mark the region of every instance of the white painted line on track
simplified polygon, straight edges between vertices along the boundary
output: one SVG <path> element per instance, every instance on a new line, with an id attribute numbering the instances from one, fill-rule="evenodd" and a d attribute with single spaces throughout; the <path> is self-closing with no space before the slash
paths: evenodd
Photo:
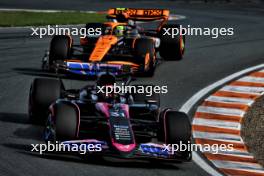
<path id="1" fill-rule="evenodd" d="M 5 12 L 29 12 L 44 13 L 53 13 L 68 12 L 75 12 L 90 13 L 97 13 L 97 11 L 84 11 L 68 10 L 49 10 L 33 9 L 21 9 L 5 8 L 0 8 L 0 11 Z"/>
<path id="2" fill-rule="evenodd" d="M 186 16 L 182 15 L 174 14 L 170 14 L 169 19 L 170 20 L 181 20 L 186 19 Z"/>
<path id="3" fill-rule="evenodd" d="M 247 76 L 245 77 L 244 77 L 238 80 L 239 81 L 247 82 L 256 83 L 263 83 L 264 82 L 264 78 L 261 77 Z"/>
<path id="4" fill-rule="evenodd" d="M 204 106 L 200 106 L 197 108 L 197 112 L 202 112 L 206 113 L 215 114 L 225 115 L 234 116 L 243 117 L 243 116 L 245 113 L 245 111 L 237 109 L 229 108 L 220 108 L 216 107 Z"/>
<path id="5" fill-rule="evenodd" d="M 199 118 L 194 118 L 193 122 L 191 122 L 195 125 L 198 125 L 212 127 L 228 129 L 236 130 L 240 130 L 241 128 L 241 124 L 237 122 L 229 122 L 222 120 L 205 119 Z"/>
<path id="6" fill-rule="evenodd" d="M 251 106 L 253 102 L 254 104 L 254 100 L 250 99 L 242 98 L 226 97 L 218 96 L 209 96 L 209 97 L 204 100 L 206 101 L 210 101 L 214 102 L 227 103 L 242 104 L 250 106 L 250 104 Z"/>
<path id="7" fill-rule="evenodd" d="M 228 91 L 237 92 L 244 93 L 253 94 L 257 94 L 261 95 L 264 91 L 264 87 L 257 87 L 241 86 L 233 86 L 230 85 L 226 86 L 219 90 Z"/>
<path id="8" fill-rule="evenodd" d="M 241 137 L 242 136 L 237 135 L 229 134 L 216 133 L 206 132 L 193 131 L 193 136 L 194 138 L 205 139 L 215 140 L 227 142 L 238 143 L 243 143 L 243 141 Z"/>
<path id="9" fill-rule="evenodd" d="M 218 154 L 221 154 L 229 156 L 233 156 L 245 158 L 249 158 L 253 159 L 255 157 L 247 152 L 241 152 L 243 151 L 233 149 L 232 151 L 226 150 L 218 150 Z"/>
<path id="10" fill-rule="evenodd" d="M 261 93 L 254 93 L 250 92 L 252 93 L 238 91 L 224 90 L 223 88 L 218 91 L 224 91 L 230 93 L 238 93 L 252 95 L 257 96 L 261 96 Z"/>

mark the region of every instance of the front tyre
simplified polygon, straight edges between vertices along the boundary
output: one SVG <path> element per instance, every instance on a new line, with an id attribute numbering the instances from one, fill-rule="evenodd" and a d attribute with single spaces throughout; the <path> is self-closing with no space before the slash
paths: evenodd
<path id="1" fill-rule="evenodd" d="M 78 108 L 77 105 L 67 101 L 60 101 L 52 106 L 50 110 L 51 110 L 51 112 L 48 119 L 46 127 L 44 131 L 44 137 L 46 142 L 49 141 L 54 141 L 52 142 L 59 141 L 64 141 L 73 140 L 77 139 L 77 138 L 79 134 L 79 126 L 80 120 L 79 113 L 80 113 Z"/>
<path id="2" fill-rule="evenodd" d="M 60 97 L 62 88 L 61 82 L 59 80 L 42 78 L 38 78 L 34 79 L 30 89 L 29 98 L 28 108 L 30 121 L 34 123 L 40 123 L 45 122 L 47 115 L 49 106 Z"/>
<path id="3" fill-rule="evenodd" d="M 160 140 L 166 144 L 175 144 L 179 146 L 180 148 L 180 145 L 185 145 L 187 148 L 187 145 L 191 144 L 191 124 L 189 120 L 188 115 L 182 112 L 177 111 L 169 109 L 165 109 L 161 114 L 159 120 L 161 126 L 160 127 L 160 131 L 161 137 L 160 135 Z M 190 161 L 191 159 L 191 151 L 190 151 L 186 149 L 185 151 L 177 151 L 185 160 Z"/>

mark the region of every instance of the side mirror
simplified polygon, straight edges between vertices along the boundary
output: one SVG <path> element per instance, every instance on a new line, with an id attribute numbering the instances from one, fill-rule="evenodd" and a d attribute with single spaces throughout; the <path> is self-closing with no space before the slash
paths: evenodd
<path id="1" fill-rule="evenodd" d="M 159 108 L 158 102 L 155 100 L 145 100 L 147 106 L 151 111 L 156 110 Z"/>
<path id="2" fill-rule="evenodd" d="M 148 104 L 156 104 L 157 102 L 158 101 L 154 100 L 148 99 L 150 100 L 146 100 L 144 101 Z"/>

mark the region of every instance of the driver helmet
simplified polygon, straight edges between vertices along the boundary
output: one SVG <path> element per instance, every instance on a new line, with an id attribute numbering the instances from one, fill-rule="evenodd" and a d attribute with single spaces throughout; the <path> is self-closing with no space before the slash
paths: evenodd
<path id="1" fill-rule="evenodd" d="M 103 93 L 99 93 L 98 96 L 99 100 L 102 101 L 110 103 L 114 101 L 117 95 L 115 93 L 113 89 L 115 82 L 116 84 L 116 79 L 114 75 L 110 73 L 106 73 L 99 75 L 99 76 L 97 80 L 97 86 L 104 87 L 104 91 Z M 111 89 L 111 88 L 108 87 L 112 87 L 112 88 L 112 92 L 107 92 L 107 90 Z"/>
<path id="2" fill-rule="evenodd" d="M 125 27 L 126 26 L 120 25 L 116 27 L 114 31 L 114 34 L 119 37 L 124 35 Z"/>
<path id="3" fill-rule="evenodd" d="M 133 26 L 135 26 L 135 21 L 131 20 L 128 20 L 128 25 Z"/>

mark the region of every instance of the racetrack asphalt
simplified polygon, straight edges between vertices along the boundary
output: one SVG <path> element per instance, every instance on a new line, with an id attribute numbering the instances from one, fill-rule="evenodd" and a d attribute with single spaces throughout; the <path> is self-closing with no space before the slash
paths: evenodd
<path id="1" fill-rule="evenodd" d="M 188 18 L 179 22 L 185 25 L 189 24 L 197 27 L 233 27 L 235 32 L 234 36 L 221 37 L 217 39 L 201 36 L 187 36 L 186 51 L 184 59 L 179 62 L 163 62 L 159 65 L 153 78 L 139 78 L 138 83 L 151 82 L 158 85 L 168 85 L 169 93 L 161 96 L 162 107 L 180 108 L 188 98 L 204 87 L 220 79 L 245 68 L 263 63 L 264 55 L 264 37 L 263 33 L 264 25 L 264 20 L 263 10 L 255 6 L 241 6 L 236 8 L 234 4 L 228 5 L 224 3 L 216 4 L 210 3 L 206 5 L 199 3 L 186 4 L 169 2 L 159 3 L 155 2 L 141 3 L 122 3 L 118 2 L 101 4 L 95 1 L 86 6 L 80 0 L 59 2 L 37 3 L 30 1 L 9 0 L 0 2 L 0 8 L 70 9 L 77 10 L 105 10 L 110 7 L 121 6 L 133 7 L 166 8 L 171 9 L 173 13 L 184 15 Z M 26 28 L 20 29 L 0 28 L 0 136 L 0 175 L 95 175 L 99 176 L 108 175 L 149 175 L 154 176 L 173 175 L 186 176 L 193 175 L 202 176 L 209 175 L 193 162 L 187 163 L 166 164 L 160 165 L 149 162 L 136 162 L 132 161 L 96 162 L 91 159 L 87 161 L 77 158 L 59 157 L 45 158 L 29 151 L 31 143 L 37 143 L 41 142 L 42 127 L 29 124 L 27 116 L 27 101 L 30 84 L 36 76 L 50 77 L 50 74 L 43 73 L 40 69 L 41 58 L 48 47 L 50 38 L 41 39 L 30 36 L 30 30 Z M 84 81 L 65 80 L 66 87 L 79 87 L 87 83 Z"/>

